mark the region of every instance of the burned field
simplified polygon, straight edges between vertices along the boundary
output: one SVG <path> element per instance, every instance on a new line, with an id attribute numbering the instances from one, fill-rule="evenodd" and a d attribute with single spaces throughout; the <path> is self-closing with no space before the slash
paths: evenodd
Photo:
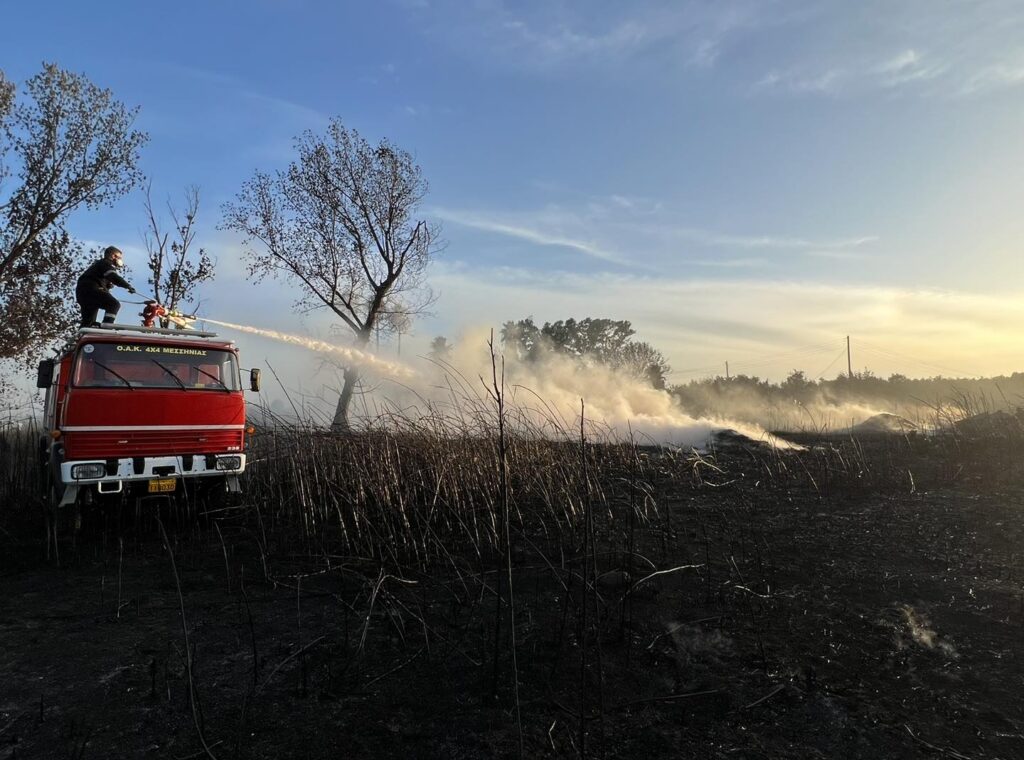
<path id="1" fill-rule="evenodd" d="M 499 430 L 446 438 L 420 429 L 339 438 L 283 427 L 257 435 L 244 497 L 221 505 L 181 499 L 87 510 L 74 545 L 64 536 L 58 564 L 47 544 L 29 437 L 11 432 L 4 437 L 3 508 L 0 514 L 0 758 L 263 757 L 930 757 L 1023 757 L 1024 533 L 1024 443 L 1010 435 L 810 439 L 804 451 L 783 452 L 738 442 L 702 455 L 605 440 L 592 431 L 554 443 Z"/>

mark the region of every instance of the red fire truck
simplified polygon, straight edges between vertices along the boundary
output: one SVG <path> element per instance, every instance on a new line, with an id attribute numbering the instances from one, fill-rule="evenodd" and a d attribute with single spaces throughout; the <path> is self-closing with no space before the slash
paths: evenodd
<path id="1" fill-rule="evenodd" d="M 82 328 L 54 359 L 40 362 L 37 385 L 46 390 L 44 419 L 47 433 L 40 442 L 40 455 L 47 474 L 50 507 L 58 514 L 106 495 L 137 497 L 240 490 L 239 477 L 245 469 L 246 414 L 237 349 L 233 342 L 218 340 L 214 332 L 116 325 L 108 328 Z M 249 370 L 249 389 L 259 391 L 259 370 Z"/>

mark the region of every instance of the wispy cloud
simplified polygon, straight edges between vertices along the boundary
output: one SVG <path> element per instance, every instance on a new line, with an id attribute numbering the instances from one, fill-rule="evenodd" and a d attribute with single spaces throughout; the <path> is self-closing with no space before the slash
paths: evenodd
<path id="1" fill-rule="evenodd" d="M 978 71 L 965 81 L 956 94 L 969 96 L 1009 87 L 1015 87 L 1024 84 L 1024 56 L 1018 62 L 996 64 Z"/>
<path id="2" fill-rule="evenodd" d="M 754 85 L 754 89 L 764 91 L 781 91 L 797 94 L 820 94 L 835 95 L 883 88 L 892 89 L 924 84 L 949 74 L 951 65 L 933 56 L 927 56 L 913 49 L 907 49 L 879 60 L 846 61 L 842 66 L 835 64 L 823 69 L 817 69 L 812 65 L 804 65 L 784 70 L 772 69 Z"/>
<path id="3" fill-rule="evenodd" d="M 746 235 L 732 234 L 690 227 L 660 227 L 665 233 L 713 247 L 757 249 L 834 251 L 860 247 L 879 241 L 877 236 L 866 236 L 820 240 L 763 234 L 757 235 Z"/>
<path id="4" fill-rule="evenodd" d="M 655 258 L 682 261 L 697 266 L 725 269 L 759 267 L 773 263 L 764 257 L 736 255 L 741 252 L 778 252 L 775 261 L 785 260 L 787 253 L 839 260 L 861 258 L 861 251 L 879 240 L 877 236 L 818 238 L 771 234 L 744 234 L 673 224 L 668 221 L 673 215 L 661 202 L 612 194 L 608 199 L 590 199 L 573 208 L 551 206 L 528 212 L 474 211 L 440 207 L 429 210 L 432 215 L 444 221 L 545 246 L 556 246 L 578 251 L 596 260 L 623 265 L 648 267 Z M 627 251 L 644 251 L 643 258 L 626 255 Z"/>
<path id="5" fill-rule="evenodd" d="M 524 19 L 506 20 L 501 26 L 508 34 L 514 45 L 540 54 L 542 59 L 551 62 L 570 59 L 625 55 L 649 43 L 654 35 L 652 29 L 642 22 L 628 20 L 601 31 L 585 32 L 564 24 L 551 29 L 534 26 Z"/>
<path id="6" fill-rule="evenodd" d="M 912 49 L 908 49 L 883 62 L 876 68 L 874 73 L 878 75 L 881 85 L 887 87 L 898 87 L 914 83 L 919 83 L 934 79 L 942 75 L 948 71 L 949 65 L 945 62 L 926 57 Z"/>
<path id="7" fill-rule="evenodd" d="M 843 71 L 836 69 L 829 69 L 822 72 L 810 72 L 793 69 L 781 71 L 774 69 L 765 74 L 754 86 L 754 90 L 781 90 L 792 93 L 803 94 L 828 94 L 838 92 L 846 75 Z"/>
<path id="8" fill-rule="evenodd" d="M 827 259 L 839 261 L 845 261 L 862 260 L 869 257 L 869 254 L 860 251 L 837 249 L 822 249 L 820 250 L 807 250 L 803 253 L 809 257 L 823 259 Z"/>
<path id="9" fill-rule="evenodd" d="M 763 267 L 769 263 L 766 259 L 758 258 L 725 258 L 721 259 L 700 259 L 692 260 L 690 263 L 697 266 L 718 268 L 725 269 L 741 269 Z"/>
<path id="10" fill-rule="evenodd" d="M 588 240 L 574 238 L 527 223 L 517 223 L 486 215 L 441 208 L 433 208 L 432 215 L 442 220 L 466 227 L 516 238 L 544 246 L 555 246 L 571 249 L 600 260 L 613 263 L 622 264 L 626 262 L 620 255 Z"/>
<path id="11" fill-rule="evenodd" d="M 250 84 L 234 76 L 195 67 L 175 64 L 164 66 L 169 70 L 216 88 L 228 96 L 246 100 L 272 112 L 279 117 L 301 124 L 310 128 L 322 128 L 329 122 L 328 117 L 319 110 L 283 97 L 258 90 Z"/>
<path id="12" fill-rule="evenodd" d="M 406 117 L 411 118 L 428 118 L 439 115 L 449 115 L 454 113 L 454 109 L 448 106 L 440 106 L 421 103 L 406 103 L 399 108 L 400 113 Z"/>
<path id="13" fill-rule="evenodd" d="M 803 255 L 812 259 L 829 260 L 836 262 L 843 262 L 864 261 L 870 259 L 875 258 L 875 255 L 860 250 L 826 249 L 820 250 L 807 250 L 803 251 Z"/>
<path id="14" fill-rule="evenodd" d="M 1024 6 L 1017 0 L 981 0 L 944 4 L 940 11 L 928 0 L 841 2 L 741 0 L 714 3 L 701 0 L 638 0 L 628 3 L 604 2 L 574 3 L 545 0 L 487 0 L 471 4 L 450 0 L 436 0 L 423 8 L 397 0 L 428 34 L 462 55 L 497 66 L 535 73 L 595 73 L 662 77 L 667 85 L 686 75 L 736 77 L 738 87 L 760 93 L 819 96 L 910 91 L 931 96 L 960 97 L 1024 84 Z"/>
<path id="15" fill-rule="evenodd" d="M 663 0 L 643 0 L 626 4 L 613 3 L 573 4 L 531 0 L 513 3 L 497 0 L 470 5 L 450 0 L 436 4 L 420 16 L 429 33 L 444 40 L 461 51 L 515 68 L 546 70 L 583 64 L 588 66 L 611 67 L 656 51 L 661 59 L 666 55 L 686 66 L 709 68 L 716 64 L 724 47 L 733 36 L 752 25 L 765 10 L 765 4 L 746 0 L 725 4 Z"/>
<path id="16" fill-rule="evenodd" d="M 1014 0 L 994 0 L 944 4 L 940 11 L 930 3 L 913 0 L 897 4 L 876 0 L 854 4 L 838 3 L 821 5 L 817 13 L 807 14 L 784 31 L 774 57 L 762 59 L 762 74 L 754 77 L 753 91 L 801 95 L 854 95 L 897 91 L 942 98 L 969 96 L 1024 84 L 1024 6 Z"/>

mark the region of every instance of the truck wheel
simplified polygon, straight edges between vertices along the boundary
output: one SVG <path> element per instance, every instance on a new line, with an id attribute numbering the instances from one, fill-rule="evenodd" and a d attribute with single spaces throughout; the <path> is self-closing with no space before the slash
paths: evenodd
<path id="1" fill-rule="evenodd" d="M 212 481 L 204 485 L 200 493 L 200 502 L 201 510 L 207 513 L 216 512 L 224 508 L 228 505 L 228 493 L 225 479 L 220 477 L 211 479 Z"/>
<path id="2" fill-rule="evenodd" d="M 60 543 L 62 539 L 69 538 L 72 553 L 76 547 L 78 534 L 81 528 L 81 513 L 78 501 L 73 504 L 60 507 L 59 505 L 62 494 L 52 483 L 49 488 L 49 493 L 45 503 L 47 534 L 47 558 L 53 556 L 59 564 L 61 560 Z"/>
<path id="3" fill-rule="evenodd" d="M 56 506 L 57 501 L 56 490 L 53 485 L 49 482 L 48 473 L 44 473 L 43 494 L 41 501 L 46 533 L 46 556 L 47 560 L 54 558 L 59 562 L 58 533 L 56 526 Z"/>

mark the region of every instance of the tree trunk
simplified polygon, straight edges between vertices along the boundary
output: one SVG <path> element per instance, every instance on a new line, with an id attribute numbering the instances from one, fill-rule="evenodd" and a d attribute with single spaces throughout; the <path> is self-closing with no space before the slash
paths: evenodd
<path id="1" fill-rule="evenodd" d="M 349 367 L 344 370 L 344 380 L 342 390 L 338 400 L 334 417 L 331 426 L 332 432 L 341 433 L 347 433 L 351 431 L 349 420 L 349 410 L 356 385 L 361 377 L 357 368 Z"/>

